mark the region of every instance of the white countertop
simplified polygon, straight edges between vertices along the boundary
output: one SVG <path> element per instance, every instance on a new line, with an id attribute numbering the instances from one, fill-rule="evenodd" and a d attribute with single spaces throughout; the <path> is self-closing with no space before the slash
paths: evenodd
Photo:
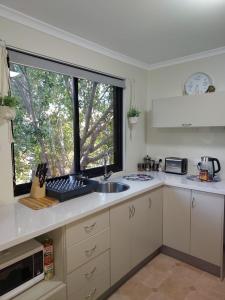
<path id="1" fill-rule="evenodd" d="M 149 172 L 154 178 L 153 180 L 144 182 L 134 181 L 130 181 L 120 178 L 122 177 L 113 178 L 113 181 L 119 181 L 127 184 L 131 187 L 127 191 L 120 193 L 102 194 L 104 193 L 93 193 L 63 202 L 53 207 L 39 210 L 38 211 L 32 210 L 19 203 L 3 204 L 0 205 L 0 251 L 4 250 L 13 246 L 42 234 L 70 223 L 119 203 L 125 200 L 163 185 L 166 185 L 197 190 L 207 192 L 225 195 L 225 181 L 214 183 L 206 183 L 190 181 L 184 176 L 160 173 L 156 172 Z"/>

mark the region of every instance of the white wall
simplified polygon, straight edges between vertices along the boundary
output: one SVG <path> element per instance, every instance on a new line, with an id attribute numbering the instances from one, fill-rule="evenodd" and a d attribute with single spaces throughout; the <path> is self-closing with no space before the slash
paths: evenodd
<path id="1" fill-rule="evenodd" d="M 160 129 L 153 129 L 150 125 L 151 121 L 149 120 L 147 137 L 148 151 L 151 156 L 159 158 L 169 156 L 174 156 L 187 157 L 189 160 L 189 172 L 195 172 L 196 170 L 195 162 L 200 160 L 201 155 L 206 155 L 216 157 L 220 160 L 222 167 L 221 176 L 225 179 L 225 128 L 194 128 Z M 151 120 L 151 100 L 156 98 L 160 98 L 176 96 L 181 96 L 183 93 L 183 86 L 186 79 L 192 74 L 199 71 L 209 74 L 212 79 L 217 91 L 225 91 L 225 55 L 219 55 L 195 61 L 179 64 L 150 71 L 148 78 L 148 107 L 150 118 Z M 204 113 L 204 106 L 199 113 Z"/>
<path id="2" fill-rule="evenodd" d="M 147 71 L 138 68 L 118 61 L 84 48 L 75 45 L 53 37 L 49 35 L 0 17 L 0 38 L 5 40 L 8 45 L 27 50 L 39 54 L 62 60 L 86 67 L 101 71 L 135 81 L 135 103 L 141 111 L 146 111 L 147 87 Z M 146 154 L 145 131 L 145 114 L 143 113 L 140 118 L 140 120 L 133 133 L 133 137 L 131 140 L 129 134 L 126 117 L 125 118 L 126 135 L 125 140 L 125 151 L 126 153 L 124 165 L 126 170 L 134 170 L 138 161 Z M 0 175 L 0 201 L 8 201 L 12 199 L 12 187 L 10 151 L 9 145 L 6 147 L 7 140 L 6 127 L 0 126 L 0 166 L 1 170 Z M 124 93 L 124 108 L 125 114 L 129 107 L 130 99 L 129 82 Z"/>

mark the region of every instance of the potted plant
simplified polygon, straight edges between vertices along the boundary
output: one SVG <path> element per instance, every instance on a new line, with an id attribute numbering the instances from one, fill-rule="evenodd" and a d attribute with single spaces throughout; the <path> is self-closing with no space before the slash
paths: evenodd
<path id="1" fill-rule="evenodd" d="M 9 121 L 14 120 L 16 115 L 15 107 L 17 103 L 17 98 L 12 96 L 5 96 L 1 97 L 0 95 L 0 119 L 6 120 Z"/>
<path id="2" fill-rule="evenodd" d="M 128 119 L 130 124 L 133 125 L 137 123 L 138 119 L 139 116 L 141 112 L 137 109 L 135 107 L 131 106 L 128 111 L 127 114 Z"/>

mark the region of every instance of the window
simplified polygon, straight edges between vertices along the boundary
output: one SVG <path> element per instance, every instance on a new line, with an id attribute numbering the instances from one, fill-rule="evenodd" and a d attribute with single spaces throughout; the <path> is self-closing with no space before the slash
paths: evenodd
<path id="1" fill-rule="evenodd" d="M 11 91 L 19 100 L 16 117 L 13 123 L 14 139 L 13 156 L 15 180 L 15 196 L 28 192 L 30 188 L 30 183 L 37 165 L 40 161 L 48 163 L 48 177 L 58 177 L 81 172 L 91 177 L 103 174 L 103 156 L 108 152 L 108 169 L 114 171 L 122 171 L 122 91 L 123 81 L 119 79 L 77 68 L 73 66 L 10 50 L 10 68 L 14 75 L 11 79 Z"/>

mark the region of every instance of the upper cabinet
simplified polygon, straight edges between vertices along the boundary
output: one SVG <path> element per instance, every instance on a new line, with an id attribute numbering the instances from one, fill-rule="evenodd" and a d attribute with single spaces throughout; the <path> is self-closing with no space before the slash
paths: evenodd
<path id="1" fill-rule="evenodd" d="M 153 112 L 152 126 L 157 128 L 168 127 L 206 127 L 221 126 L 225 126 L 225 92 L 216 92 L 193 96 L 184 96 L 174 97 L 159 99 L 154 99 L 153 101 L 152 114 Z"/>

